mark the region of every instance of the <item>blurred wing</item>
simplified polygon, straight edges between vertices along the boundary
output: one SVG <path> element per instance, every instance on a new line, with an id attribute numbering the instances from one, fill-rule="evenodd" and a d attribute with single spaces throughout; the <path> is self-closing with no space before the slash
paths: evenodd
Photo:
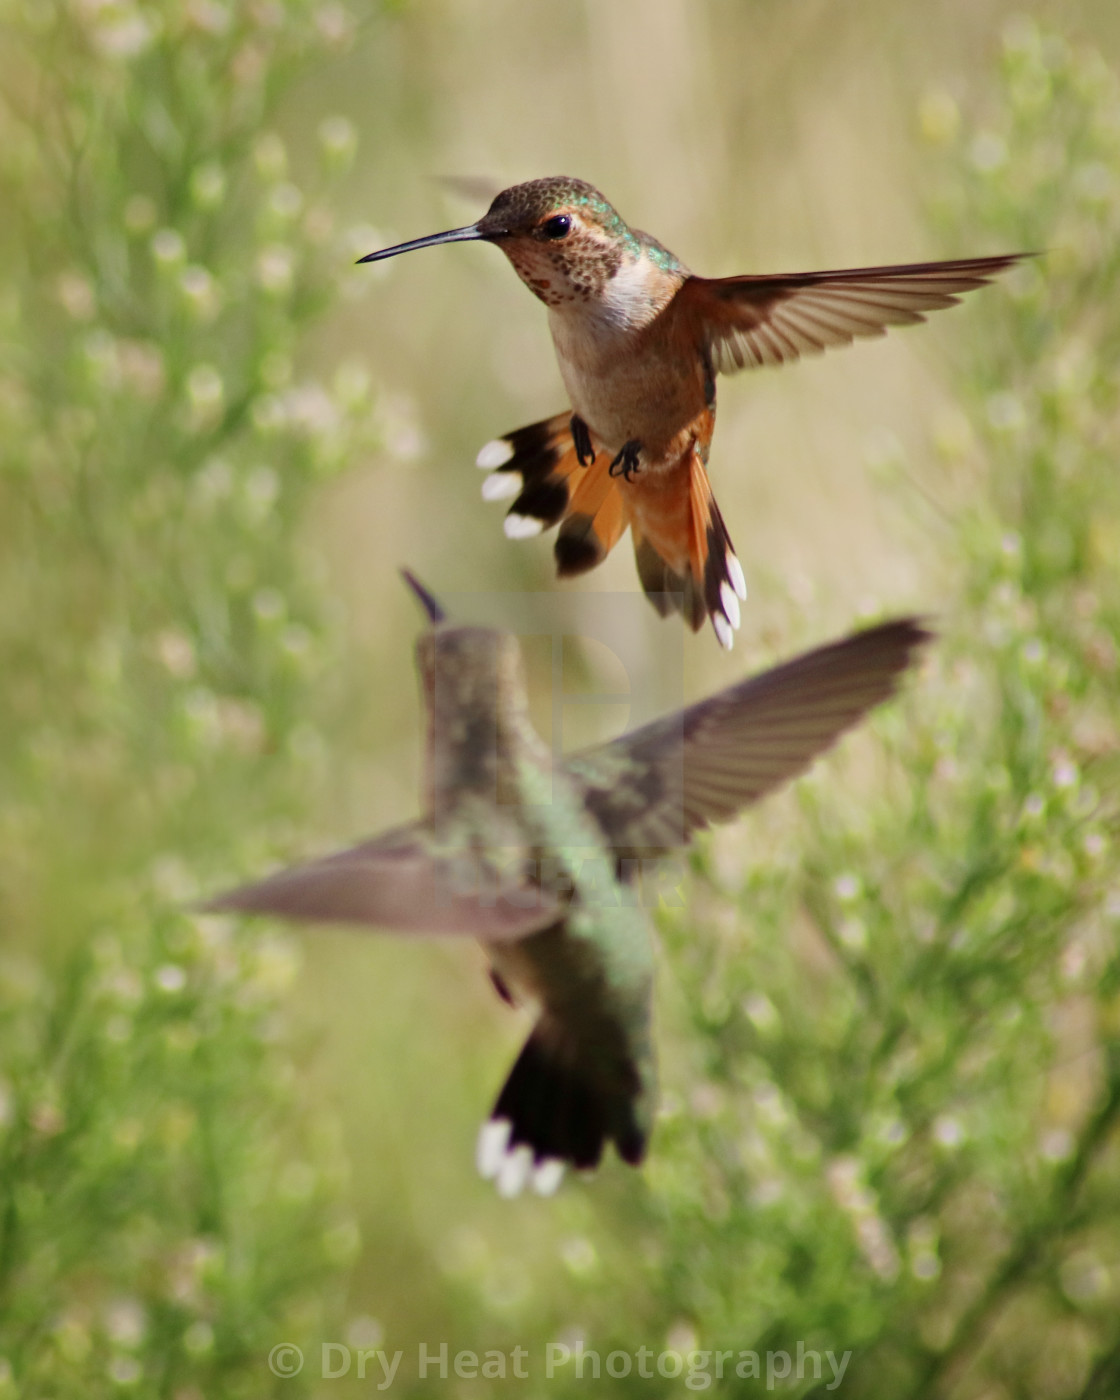
<path id="1" fill-rule="evenodd" d="M 679 294 L 695 325 L 697 338 L 708 354 L 714 370 L 722 372 L 784 363 L 862 338 L 881 336 L 889 326 L 921 322 L 928 312 L 956 304 L 962 293 L 980 287 L 1027 255 L 1017 254 L 975 259 L 787 275 L 747 276 L 718 279 L 688 278 Z"/>
<path id="2" fill-rule="evenodd" d="M 290 920 L 341 923 L 378 928 L 407 935 L 468 935 L 487 942 L 520 938 L 553 923 L 563 911 L 536 886 L 467 855 L 445 856 L 432 849 L 430 836 L 416 825 L 399 829 L 345 851 L 281 871 L 261 881 L 219 895 L 201 906 L 203 912 L 234 912 L 270 915 Z"/>
<path id="3" fill-rule="evenodd" d="M 599 748 L 574 756 L 569 766 L 587 788 L 586 804 L 616 851 L 662 851 L 682 846 L 696 829 L 729 818 L 802 771 L 871 708 L 888 698 L 930 633 L 914 618 L 892 621 L 812 651 Z"/>
<path id="4" fill-rule="evenodd" d="M 500 181 L 488 176 L 456 175 L 441 175 L 435 177 L 437 183 L 450 193 L 469 203 L 478 203 L 489 206 L 495 198 L 505 187 Z"/>

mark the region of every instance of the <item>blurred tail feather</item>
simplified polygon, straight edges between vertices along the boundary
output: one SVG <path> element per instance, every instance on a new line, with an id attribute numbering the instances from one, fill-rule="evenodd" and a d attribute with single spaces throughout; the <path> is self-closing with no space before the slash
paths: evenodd
<path id="1" fill-rule="evenodd" d="M 515 1062 L 479 1139 L 478 1165 L 482 1176 L 495 1179 L 503 1195 L 516 1195 L 529 1180 L 537 1190 L 555 1189 L 564 1163 L 581 1170 L 598 1166 L 607 1143 L 613 1141 L 622 1159 L 634 1165 L 643 1160 L 648 1138 L 643 1085 L 638 1069 L 625 1054 L 611 1054 L 608 1047 L 585 1044 L 565 1026 L 546 1016 L 537 1023 Z"/>

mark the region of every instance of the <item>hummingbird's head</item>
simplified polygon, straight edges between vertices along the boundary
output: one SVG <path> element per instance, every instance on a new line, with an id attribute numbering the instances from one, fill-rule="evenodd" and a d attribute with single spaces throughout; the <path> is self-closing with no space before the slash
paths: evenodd
<path id="1" fill-rule="evenodd" d="M 642 243 L 600 191 L 580 179 L 560 176 L 534 180 L 508 188 L 497 195 L 484 215 L 473 225 L 432 235 L 368 255 L 359 262 L 375 261 L 419 248 L 456 241 L 489 241 L 501 247 L 528 288 L 551 308 L 599 298 L 628 258 L 631 262 L 642 255 Z"/>
<path id="2" fill-rule="evenodd" d="M 640 255 L 640 246 L 631 229 L 599 191 L 584 181 L 568 177 L 549 177 L 516 185 L 498 194 L 478 225 L 503 250 L 526 285 L 549 307 L 598 298 L 626 260 Z"/>
<path id="3" fill-rule="evenodd" d="M 459 729 L 479 721 L 489 725 L 487 732 L 493 733 L 496 719 L 520 718 L 526 711 L 525 676 L 520 648 L 515 635 L 498 629 L 452 622 L 435 596 L 407 569 L 401 571 L 407 585 L 419 600 L 432 626 L 417 641 L 417 662 L 431 719 L 448 741 Z"/>

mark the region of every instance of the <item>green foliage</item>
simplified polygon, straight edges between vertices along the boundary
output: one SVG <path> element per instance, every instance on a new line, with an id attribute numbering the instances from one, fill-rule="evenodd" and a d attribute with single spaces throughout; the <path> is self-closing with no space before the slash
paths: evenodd
<path id="1" fill-rule="evenodd" d="M 196 893 L 262 867 L 310 808 L 324 744 L 315 723 L 332 646 L 299 533 L 316 487 L 371 437 L 369 384 L 345 366 L 328 386 L 300 375 L 300 347 L 354 250 L 332 226 L 325 179 L 345 165 L 354 137 L 340 118 L 323 123 L 316 155 L 284 149 L 275 105 L 296 75 L 347 43 L 351 22 L 334 3 L 0 3 L 0 253 L 0 930 L 0 1394 L 299 1395 L 319 1343 L 344 1336 L 406 1350 L 394 1391 L 422 1394 L 415 1345 L 528 1350 L 530 1377 L 541 1380 L 546 1343 L 693 1353 L 688 1388 L 763 1393 L 767 1377 L 735 1376 L 740 1352 L 854 1352 L 840 1384 L 849 1397 L 1110 1396 L 1120 1385 L 1120 1097 L 1117 842 L 1120 453 L 1120 82 L 1099 57 L 1020 22 L 1006 32 L 999 89 L 976 118 L 943 93 L 923 98 L 918 121 L 945 168 L 935 212 L 950 255 L 1033 247 L 1045 252 L 989 293 L 936 438 L 938 473 L 920 498 L 902 461 L 890 487 L 937 549 L 935 646 L 907 695 L 784 800 L 699 851 L 689 910 L 665 915 L 660 1037 L 666 1093 L 647 1168 L 612 1168 L 550 1201 L 494 1202 L 459 1159 L 423 1165 L 448 1191 L 418 1196 L 390 1128 L 377 1121 L 364 1198 L 371 1233 L 344 1324 L 338 1275 L 358 1249 L 332 1131 L 308 1108 L 284 1009 L 299 963 L 285 940 L 180 912 Z M 493 1066 L 417 1044 L 406 1076 L 442 1149 Z M 301 1380 L 272 1379 L 266 1355 L 281 1340 L 304 1344 L 310 1363 Z M 687 1381 L 634 1370 L 614 1388 L 647 1397 L 682 1391 Z M 413 1015 L 408 998 L 379 1010 L 388 1037 Z M 781 1393 L 824 1392 L 809 1362 Z M 557 1397 L 585 1390 L 569 1365 L 548 1386 Z M 820 629 L 790 617 L 781 652 Z M 467 997 L 447 1018 L 470 1046 Z M 353 1373 L 337 1393 L 369 1393 Z"/>
<path id="2" fill-rule="evenodd" d="M 1051 249 L 991 296 L 942 439 L 944 476 L 919 525 L 942 538 L 944 592 L 937 605 L 938 642 L 904 706 L 875 724 L 882 756 L 872 785 L 849 764 L 854 801 L 832 772 L 799 787 L 798 820 L 747 867 L 739 905 L 751 945 L 685 918 L 669 940 L 701 1058 L 689 1114 L 662 1135 L 650 1173 L 664 1308 L 690 1319 L 705 1345 L 854 1347 L 846 1394 L 908 1396 L 1004 1394 L 1111 1395 L 1120 1347 L 1120 1192 L 1117 1188 L 1120 1076 L 1116 874 L 1120 609 L 1117 361 L 1120 339 L 1120 82 L 1094 52 L 1078 52 L 1023 21 L 1005 35 L 1000 104 L 972 130 L 945 96 L 928 99 L 922 114 L 954 150 L 944 211 L 952 248 Z"/>
<path id="3" fill-rule="evenodd" d="M 0 977 L 0 1392 L 25 1394 L 258 1395 L 269 1381 L 263 1358 L 278 1330 L 302 1337 L 330 1298 L 329 1281 L 357 1243 L 336 1202 L 335 1148 L 299 1096 L 279 1003 L 296 970 L 292 949 L 271 939 L 200 923 L 179 910 L 249 848 L 272 843 L 301 809 L 321 744 L 308 716 L 329 642 L 297 538 L 310 490 L 369 434 L 368 384 L 344 368 L 331 388 L 296 376 L 295 350 L 327 303 L 343 250 L 321 197 L 354 143 L 347 122 L 326 121 L 306 187 L 294 183 L 284 142 L 268 127 L 278 96 L 313 56 L 321 61 L 349 39 L 347 14 L 333 4 L 7 4 L 1 8 L 0 201 L 3 205 L 0 388 L 0 915 L 5 951 Z"/>
<path id="4" fill-rule="evenodd" d="M 889 487 L 939 546 L 934 644 L 906 696 L 787 796 L 700 851 L 688 909 L 663 916 L 660 1049 L 667 1090 L 648 1161 L 636 1183 L 608 1170 L 585 1193 L 573 1185 L 549 1206 L 547 1239 L 539 1204 L 510 1207 L 533 1242 L 513 1251 L 480 1221 L 461 1226 L 439 1257 L 455 1293 L 450 1348 L 527 1345 L 539 1378 L 549 1339 L 631 1357 L 632 1373 L 613 1388 L 644 1397 L 683 1392 L 684 1379 L 637 1373 L 637 1347 L 676 1349 L 695 1370 L 689 1388 L 767 1394 L 766 1352 L 790 1358 L 781 1394 L 824 1394 L 847 1350 L 842 1394 L 867 1397 L 1112 1396 L 1120 1383 L 1120 969 L 1117 886 L 1120 578 L 1120 386 L 1120 81 L 1098 57 L 1020 23 L 1005 34 L 999 89 L 984 117 L 969 120 L 945 94 L 924 99 L 919 120 L 946 163 L 937 213 L 949 253 L 1050 249 L 982 297 L 982 317 L 936 436 L 937 476 L 923 495 L 900 460 Z M 557 1397 L 585 1392 L 572 1362 L 549 1383 Z M 789 628 L 820 637 L 811 618 Z"/>

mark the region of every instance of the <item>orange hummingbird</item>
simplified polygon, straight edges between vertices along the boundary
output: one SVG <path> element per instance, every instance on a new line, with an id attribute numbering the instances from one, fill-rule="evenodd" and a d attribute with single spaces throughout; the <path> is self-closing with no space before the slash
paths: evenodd
<path id="1" fill-rule="evenodd" d="M 546 306 L 560 371 L 571 408 L 484 445 L 477 465 L 493 473 L 482 486 L 485 500 L 513 499 L 505 520 L 505 535 L 519 540 L 560 524 L 554 550 L 559 577 L 580 575 L 600 563 L 630 526 L 641 585 L 662 617 L 678 610 L 694 631 L 710 616 L 719 643 L 730 649 L 746 590 L 744 577 L 705 470 L 715 423 L 716 373 L 785 363 L 859 338 L 881 336 L 888 326 L 916 323 L 1017 262 L 1023 254 L 823 272 L 707 278 L 694 275 L 652 236 L 630 227 L 597 189 L 579 179 L 551 176 L 501 191 L 477 223 L 407 242 L 360 258 L 365 263 L 444 243 L 481 240 L 500 246 L 523 281 Z"/>

